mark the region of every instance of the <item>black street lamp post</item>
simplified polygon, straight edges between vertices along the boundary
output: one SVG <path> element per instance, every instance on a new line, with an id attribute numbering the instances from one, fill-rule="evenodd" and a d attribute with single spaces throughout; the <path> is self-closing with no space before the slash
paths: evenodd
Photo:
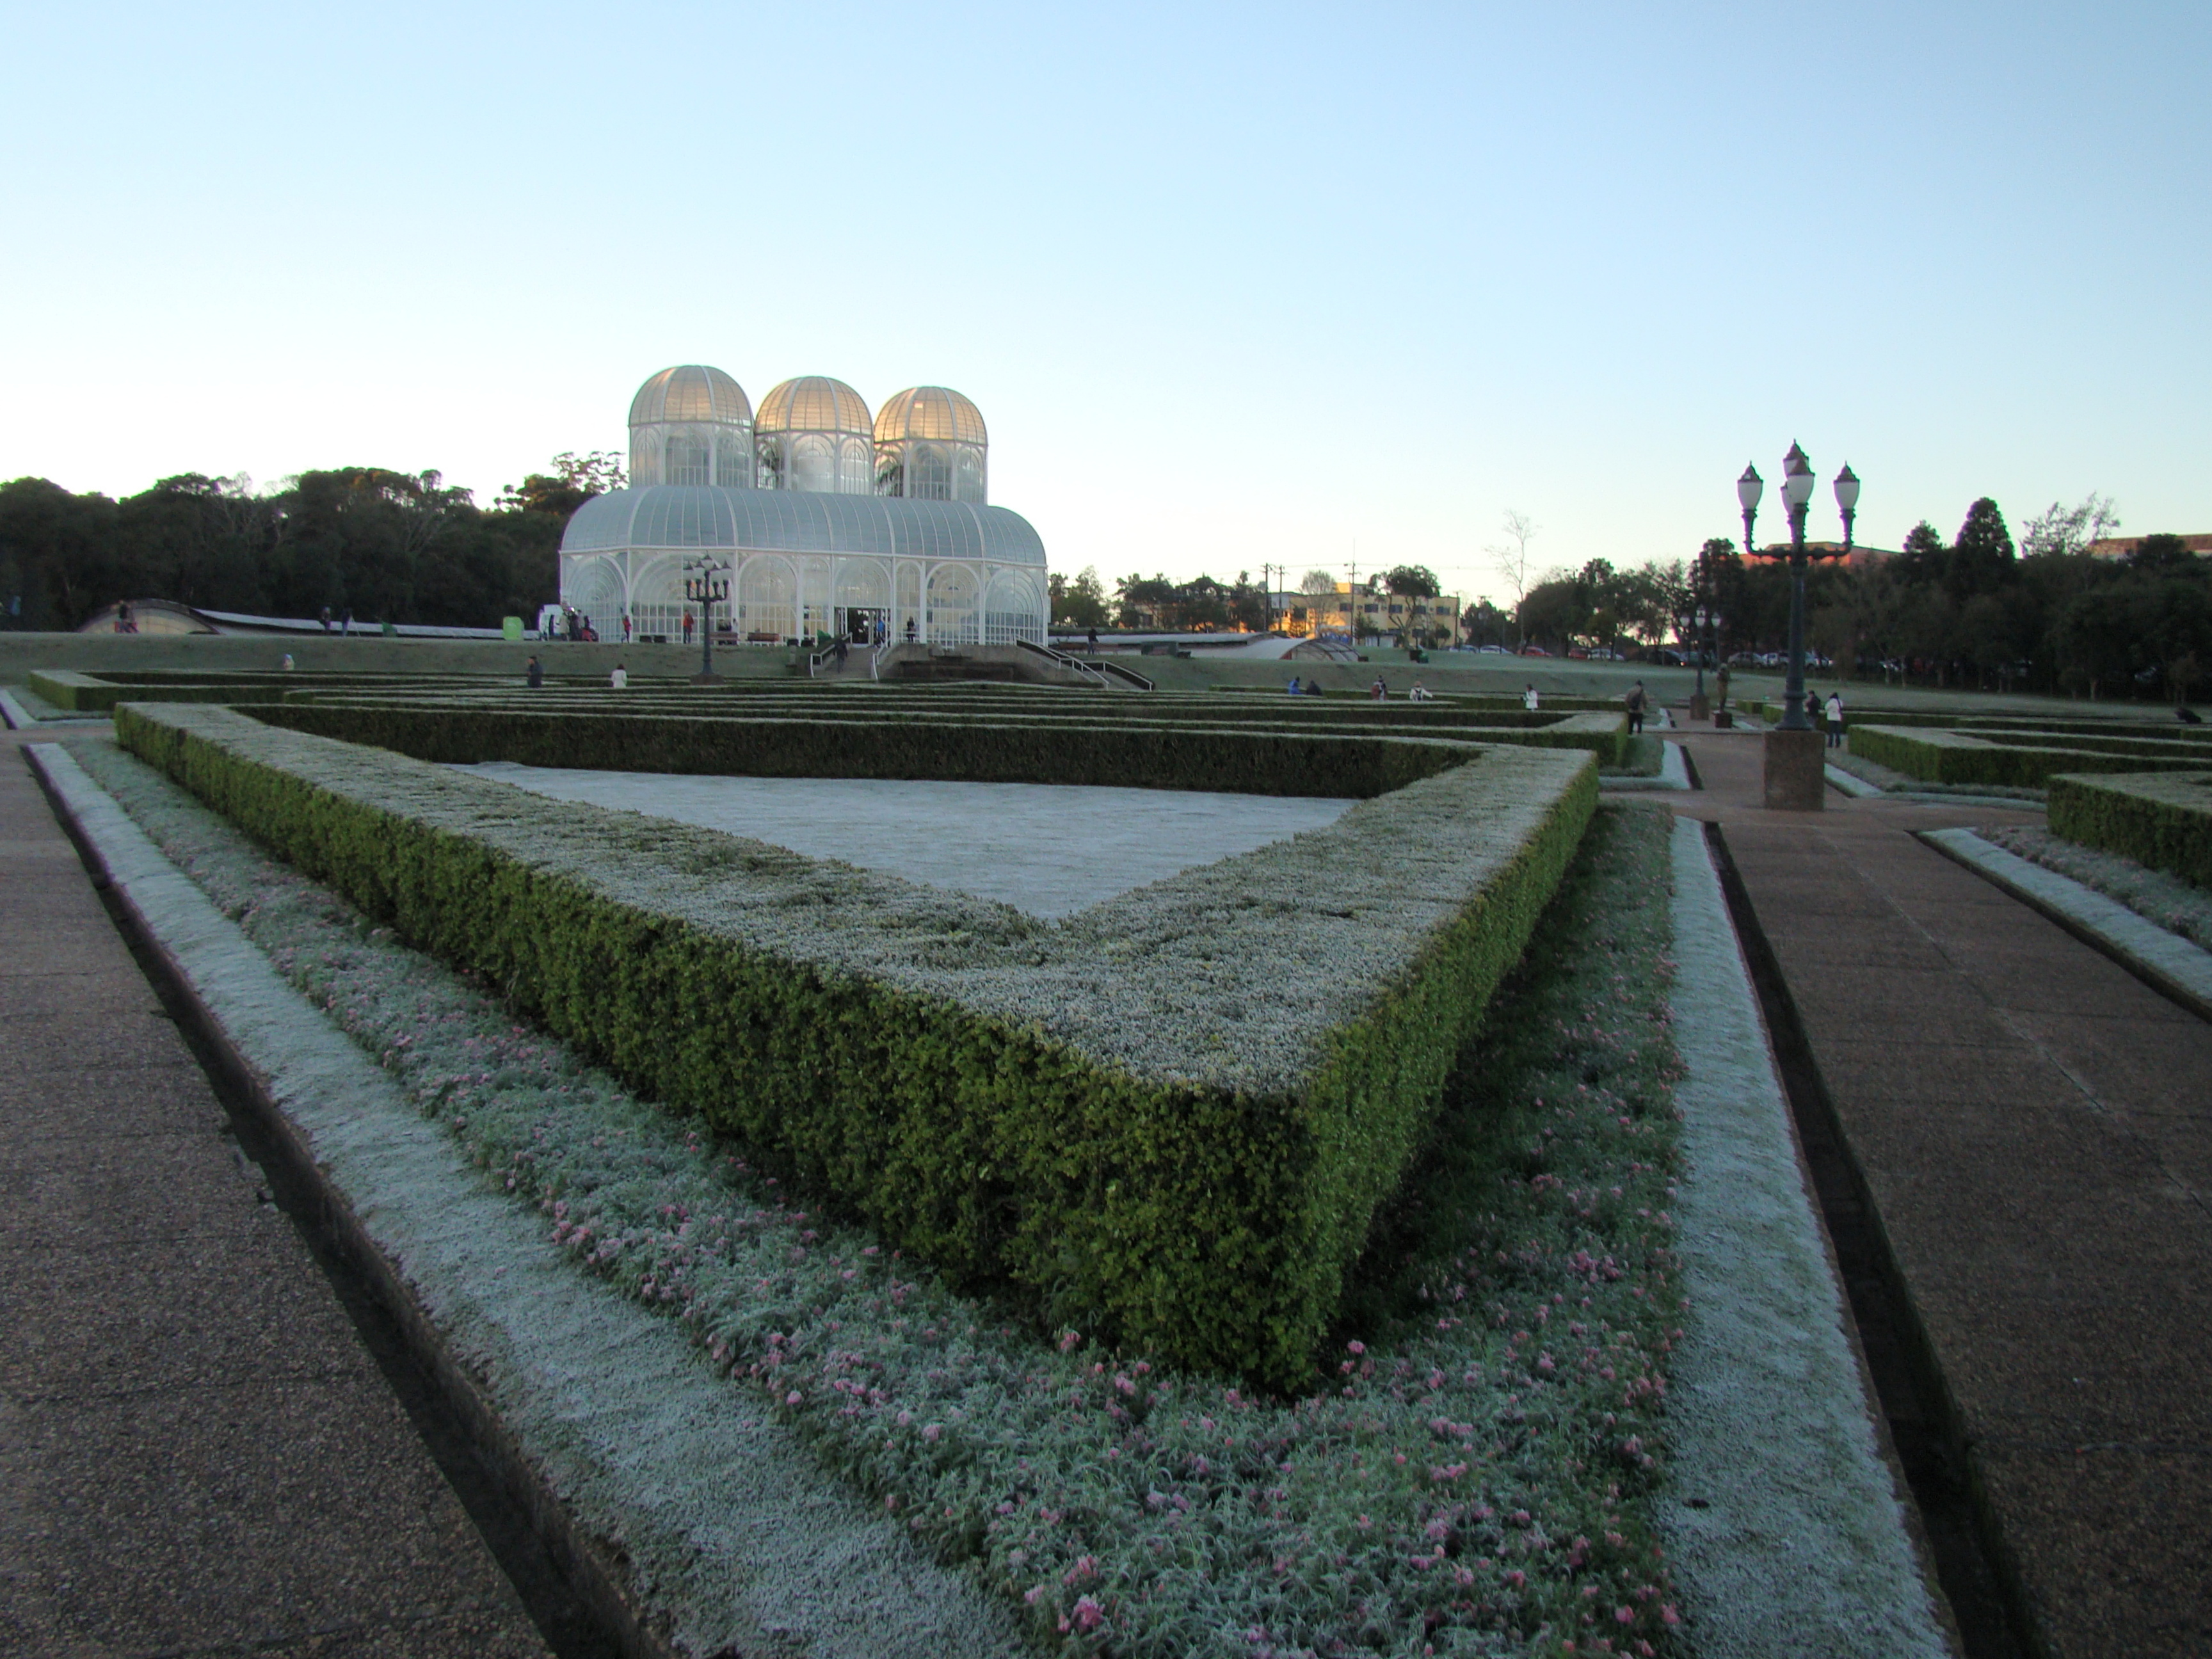
<path id="1" fill-rule="evenodd" d="M 1834 490 L 1846 532 L 1842 550 L 1812 553 L 1806 545 L 1806 513 L 1816 484 L 1809 460 L 1795 441 L 1785 460 L 1784 494 L 1790 526 L 1790 543 L 1787 555 L 1791 577 L 1787 671 L 1783 717 L 1766 745 L 1766 805 L 1796 810 L 1821 810 L 1826 786 L 1819 747 L 1808 740 L 1817 738 L 1817 732 L 1805 708 L 1804 630 L 1806 573 L 1810 557 L 1848 557 L 1852 550 L 1859 481 L 1847 465 L 1834 480 Z M 1747 553 L 1756 557 L 1784 556 L 1753 552 L 1751 532 L 1762 486 L 1754 468 L 1747 467 L 1737 487 L 1744 515 Z"/>
<path id="2" fill-rule="evenodd" d="M 702 666 L 698 679 L 703 682 L 714 679 L 712 664 L 713 622 L 712 605 L 725 601 L 728 594 L 728 568 L 708 558 L 684 566 L 686 574 L 684 589 L 687 601 L 699 605 L 702 645 Z"/>

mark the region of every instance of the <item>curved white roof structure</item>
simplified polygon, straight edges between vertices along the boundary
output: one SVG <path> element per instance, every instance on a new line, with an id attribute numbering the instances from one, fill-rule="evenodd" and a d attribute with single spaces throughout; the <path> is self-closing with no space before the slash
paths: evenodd
<path id="1" fill-rule="evenodd" d="M 1044 568 L 1048 561 L 1040 537 L 1028 521 L 1007 508 L 963 502 L 709 487 L 654 486 L 609 492 L 586 501 L 572 517 L 562 538 L 562 554 L 631 550 L 683 550 L 850 553 L 927 559 L 975 559 Z"/>
<path id="2" fill-rule="evenodd" d="M 1049 605 L 1046 551 L 1036 530 L 1019 514 L 987 504 L 987 430 L 975 404 L 949 387 L 918 386 L 896 393 L 877 417 L 854 388 L 829 376 L 805 376 L 777 384 L 754 410 L 737 380 L 711 366 L 685 365 L 661 370 L 641 386 L 630 405 L 630 487 L 589 499 L 569 519 L 560 550 L 561 599 L 586 617 L 602 640 L 688 638 L 699 617 L 685 586 L 705 566 L 729 592 L 713 609 L 715 629 L 749 644 L 831 637 L 905 639 L 945 644 L 1046 641 Z"/>

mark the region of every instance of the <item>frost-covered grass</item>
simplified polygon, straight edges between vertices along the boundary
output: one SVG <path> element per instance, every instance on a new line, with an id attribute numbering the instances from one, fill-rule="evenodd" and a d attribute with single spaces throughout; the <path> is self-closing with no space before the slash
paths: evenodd
<path id="1" fill-rule="evenodd" d="M 1663 762 L 1663 741 L 1656 735 L 1646 733 L 1629 736 L 1624 741 L 1624 759 L 1620 765 L 1601 768 L 1606 775 L 1656 777 L 1661 772 Z"/>
<path id="2" fill-rule="evenodd" d="M 533 1208 L 580 1267 L 679 1323 L 743 1401 L 792 1422 L 833 1476 L 853 1483 L 1025 1612 L 1046 1650 L 1146 1655 L 1656 1653 L 1674 1618 L 1649 1510 L 1662 1460 L 1665 1360 L 1680 1314 L 1667 1212 L 1675 1164 L 1666 817 L 1632 808 L 1604 810 L 1516 978 L 1453 1076 L 1431 1149 L 1364 1256 L 1333 1340 L 1336 1382 L 1304 1399 L 1267 1399 L 1062 1336 L 1045 1340 L 753 1171 L 741 1149 L 715 1145 L 510 1016 L 490 990 L 406 947 L 110 744 L 85 743 L 80 759 L 296 987 L 327 1010 L 465 1150 L 491 1187 Z"/>
<path id="3" fill-rule="evenodd" d="M 2039 826 L 1984 827 L 1976 832 L 1996 845 L 2115 900 L 2147 920 L 2208 950 L 2212 950 L 2212 894 L 2174 876 L 2148 868 L 2121 854 L 2081 847 Z"/>
<path id="4" fill-rule="evenodd" d="M 1825 763 L 1887 792 L 1905 794 L 1933 793 L 1957 796 L 1985 796 L 1997 799 L 2043 800 L 2048 798 L 2046 787 L 2032 785 L 1990 785 L 1967 783 L 1931 784 L 1843 748 L 1833 748 L 1825 750 Z"/>

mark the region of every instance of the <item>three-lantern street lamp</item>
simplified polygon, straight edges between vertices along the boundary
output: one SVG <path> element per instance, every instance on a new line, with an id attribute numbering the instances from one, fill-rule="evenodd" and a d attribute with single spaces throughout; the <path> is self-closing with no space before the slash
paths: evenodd
<path id="1" fill-rule="evenodd" d="M 687 602 L 699 605 L 702 651 L 702 665 L 699 679 L 713 680 L 712 647 L 714 631 L 712 606 L 727 600 L 729 567 L 703 558 L 683 566 L 685 574 L 684 591 Z"/>
<path id="2" fill-rule="evenodd" d="M 1781 734 L 1814 734 L 1816 729 L 1805 708 L 1804 626 L 1806 571 L 1811 557 L 1848 558 L 1854 548 L 1855 515 L 1861 482 L 1846 464 L 1832 483 L 1845 531 L 1841 550 L 1808 550 L 1806 542 L 1806 513 L 1816 485 L 1810 462 L 1795 441 L 1784 461 L 1784 497 L 1791 530 L 1788 552 L 1763 553 L 1756 550 L 1752 532 L 1764 484 L 1754 467 L 1748 466 L 1736 485 L 1744 521 L 1746 554 L 1753 557 L 1788 557 L 1791 576 L 1787 672 L 1783 717 L 1766 746 L 1766 804 L 1817 811 L 1822 805 L 1824 782 L 1817 745 L 1808 745 L 1805 738 Z"/>

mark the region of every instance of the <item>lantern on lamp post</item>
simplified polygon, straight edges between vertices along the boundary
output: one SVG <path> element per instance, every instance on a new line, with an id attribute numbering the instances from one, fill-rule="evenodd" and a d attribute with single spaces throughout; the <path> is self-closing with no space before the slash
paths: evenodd
<path id="1" fill-rule="evenodd" d="M 1834 490 L 1846 533 L 1841 550 L 1808 550 L 1805 535 L 1807 510 L 1817 483 L 1808 459 L 1795 441 L 1784 461 L 1784 495 L 1791 536 L 1787 550 L 1770 554 L 1756 551 L 1752 542 L 1753 523 L 1764 484 L 1750 466 L 1738 483 L 1739 501 L 1744 514 L 1747 555 L 1755 557 L 1787 557 L 1790 574 L 1790 603 L 1784 714 L 1777 727 L 1767 733 L 1765 759 L 1765 803 L 1771 808 L 1819 811 L 1825 805 L 1825 771 L 1820 733 L 1806 711 L 1804 625 L 1806 571 L 1812 557 L 1848 557 L 1852 550 L 1860 481 L 1847 465 L 1834 480 Z"/>
<path id="2" fill-rule="evenodd" d="M 697 680 L 704 682 L 714 679 L 712 665 L 713 620 L 712 606 L 726 599 L 728 593 L 728 568 L 706 557 L 683 566 L 686 574 L 684 588 L 687 601 L 699 605 L 702 647 L 702 666 Z"/>

